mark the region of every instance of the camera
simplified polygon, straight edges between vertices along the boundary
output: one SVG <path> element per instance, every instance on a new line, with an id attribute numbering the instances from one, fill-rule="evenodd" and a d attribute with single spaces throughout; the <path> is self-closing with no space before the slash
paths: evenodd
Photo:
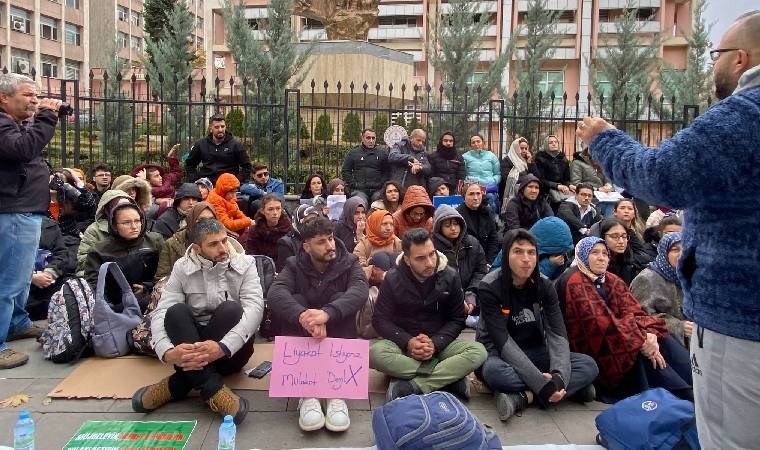
<path id="1" fill-rule="evenodd" d="M 62 175 L 55 173 L 52 177 L 49 183 L 49 189 L 58 191 L 63 189 L 64 183 L 65 183 L 64 179 Z"/>
<path id="2" fill-rule="evenodd" d="M 58 111 L 58 115 L 61 116 L 66 116 L 73 115 L 74 111 L 72 107 L 67 103 L 62 103 L 59 108 Z"/>
<path id="3" fill-rule="evenodd" d="M 54 173 L 49 183 L 49 189 L 54 190 L 58 192 L 58 197 L 61 202 L 68 200 L 72 201 L 76 201 L 81 194 L 79 190 L 64 180 L 64 176 L 58 173 Z"/>

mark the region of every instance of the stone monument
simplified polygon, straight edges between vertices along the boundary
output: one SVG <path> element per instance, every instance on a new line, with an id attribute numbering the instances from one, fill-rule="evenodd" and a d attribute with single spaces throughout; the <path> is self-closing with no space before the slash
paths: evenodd
<path id="1" fill-rule="evenodd" d="M 328 40 L 349 40 L 366 41 L 370 25 L 374 22 L 379 13 L 378 6 L 379 0 L 295 0 L 293 14 L 320 21 L 324 24 Z"/>

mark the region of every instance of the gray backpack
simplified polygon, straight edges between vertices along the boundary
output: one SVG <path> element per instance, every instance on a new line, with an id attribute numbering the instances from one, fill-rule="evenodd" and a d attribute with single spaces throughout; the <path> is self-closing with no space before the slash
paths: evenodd
<path id="1" fill-rule="evenodd" d="M 130 350 L 127 334 L 142 322 L 142 314 L 137 300 L 129 284 L 118 265 L 114 262 L 107 262 L 101 265 L 98 276 L 93 314 L 93 327 L 92 342 L 94 351 L 97 356 L 110 358 L 127 355 Z M 118 286 L 121 296 L 120 303 L 112 303 L 106 296 L 106 278 L 109 273 Z"/>

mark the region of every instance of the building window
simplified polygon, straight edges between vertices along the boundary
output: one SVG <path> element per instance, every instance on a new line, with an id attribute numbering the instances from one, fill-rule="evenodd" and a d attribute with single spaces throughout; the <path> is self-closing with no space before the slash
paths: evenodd
<path id="1" fill-rule="evenodd" d="M 128 38 L 126 34 L 122 32 L 118 32 L 117 37 L 117 48 L 127 48 L 127 46 Z"/>
<path id="2" fill-rule="evenodd" d="M 139 12 L 135 11 L 131 11 L 130 14 L 130 24 L 133 26 L 137 27 L 141 27 L 142 21 L 141 15 Z"/>
<path id="3" fill-rule="evenodd" d="M 392 16 L 390 17 L 380 17 L 378 20 L 378 24 L 379 28 L 387 28 L 410 27 L 417 27 L 417 20 L 415 16 Z"/>
<path id="4" fill-rule="evenodd" d="M 196 45 L 198 49 L 204 49 L 204 40 L 201 36 L 197 37 L 197 43 Z"/>
<path id="5" fill-rule="evenodd" d="M 142 39 L 138 37 L 134 36 L 130 36 L 130 48 L 138 51 L 142 50 Z"/>
<path id="6" fill-rule="evenodd" d="M 303 28 L 306 29 L 310 30 L 315 29 L 324 29 L 324 24 L 320 21 L 313 19 L 305 18 L 303 24 Z"/>
<path id="7" fill-rule="evenodd" d="M 595 93 L 597 97 L 602 96 L 606 98 L 610 98 L 612 94 L 612 88 L 611 83 L 607 76 L 602 72 L 597 71 L 595 75 L 595 83 L 596 91 Z"/>
<path id="8" fill-rule="evenodd" d="M 67 6 L 75 9 L 79 9 L 79 0 L 65 0 L 66 7 Z"/>
<path id="9" fill-rule="evenodd" d="M 196 17 L 196 28 L 200 29 L 198 30 L 203 30 L 204 22 L 204 21 L 203 17 Z"/>
<path id="10" fill-rule="evenodd" d="M 65 75 L 66 79 L 73 80 L 78 80 L 80 77 L 80 63 L 76 61 L 69 60 L 67 59 L 65 63 Z"/>
<path id="11" fill-rule="evenodd" d="M 466 83 L 469 88 L 475 88 L 480 85 L 485 77 L 486 74 L 482 72 L 474 72 L 467 77 Z"/>
<path id="12" fill-rule="evenodd" d="M 11 56 L 11 68 L 12 72 L 26 75 L 30 75 L 32 66 L 31 65 L 31 53 L 26 51 L 16 49 L 12 49 Z"/>
<path id="13" fill-rule="evenodd" d="M 31 15 L 28 11 L 12 7 L 10 9 L 10 26 L 13 31 L 22 32 L 27 34 L 31 33 Z"/>
<path id="14" fill-rule="evenodd" d="M 127 21 L 129 16 L 128 10 L 125 6 L 118 5 L 116 9 L 116 16 L 117 20 L 125 22 Z"/>
<path id="15" fill-rule="evenodd" d="M 561 71 L 541 71 L 539 75 L 538 86 L 539 91 L 547 98 L 551 98 L 552 92 L 556 98 L 562 98 L 564 91 L 564 73 Z"/>
<path id="16" fill-rule="evenodd" d="M 43 39 L 58 40 L 58 27 L 57 20 L 46 16 L 40 16 L 40 34 Z"/>
<path id="17" fill-rule="evenodd" d="M 64 32 L 65 34 L 65 43 L 72 45 L 81 46 L 81 35 L 80 28 L 75 25 L 70 23 L 66 23 Z"/>
<path id="18" fill-rule="evenodd" d="M 47 55 L 41 55 L 42 77 L 57 78 L 58 76 L 58 61 L 55 57 Z"/>

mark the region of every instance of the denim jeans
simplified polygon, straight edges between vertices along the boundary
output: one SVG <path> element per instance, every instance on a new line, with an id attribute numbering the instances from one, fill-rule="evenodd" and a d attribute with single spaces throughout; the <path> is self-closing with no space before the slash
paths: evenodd
<path id="1" fill-rule="evenodd" d="M 25 305 L 28 297 L 36 254 L 40 239 L 42 216 L 37 214 L 25 213 L 0 213 L 0 263 L 3 267 L 0 271 L 0 351 L 5 349 L 7 336 L 22 331 L 31 325 L 31 321 L 25 309 Z"/>

